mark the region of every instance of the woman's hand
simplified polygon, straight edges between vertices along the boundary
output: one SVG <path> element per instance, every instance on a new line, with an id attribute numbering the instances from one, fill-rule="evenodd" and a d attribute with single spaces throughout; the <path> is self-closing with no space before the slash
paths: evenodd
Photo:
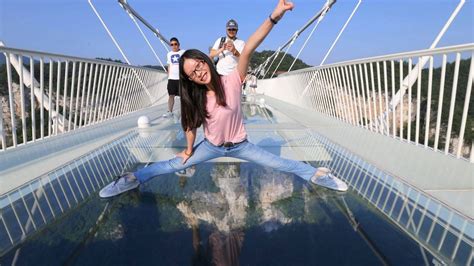
<path id="1" fill-rule="evenodd" d="M 272 13 L 271 15 L 272 19 L 276 20 L 277 21 L 281 19 L 286 11 L 291 10 L 294 8 L 294 4 L 292 2 L 288 2 L 285 0 L 279 0 L 279 1 L 275 9 Z"/>
<path id="2" fill-rule="evenodd" d="M 294 9 L 293 3 L 285 0 L 279 0 L 277 5 L 274 10 L 270 15 L 270 18 L 266 17 L 265 21 L 262 24 L 249 38 L 246 43 L 242 51 L 239 55 L 239 59 L 237 67 L 241 80 L 245 80 L 247 73 L 248 67 L 250 63 L 250 59 L 252 55 L 255 50 L 263 41 L 272 29 L 278 20 L 282 18 L 286 11 Z"/>
<path id="3" fill-rule="evenodd" d="M 193 150 L 194 143 L 196 136 L 196 130 L 195 128 L 190 130 L 185 130 L 186 140 L 187 144 L 186 149 L 176 155 L 177 157 L 181 157 L 183 160 L 183 164 L 185 164 L 189 158 L 193 155 L 194 149 Z"/>
<path id="4" fill-rule="evenodd" d="M 185 164 L 189 158 L 193 155 L 193 152 L 187 152 L 188 151 L 186 149 L 182 151 L 175 155 L 178 157 L 181 157 L 183 160 L 183 164 Z"/>

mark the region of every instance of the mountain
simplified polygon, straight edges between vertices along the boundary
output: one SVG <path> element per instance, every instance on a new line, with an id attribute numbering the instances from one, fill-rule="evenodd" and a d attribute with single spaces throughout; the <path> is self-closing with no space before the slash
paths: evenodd
<path id="1" fill-rule="evenodd" d="M 165 70 L 164 71 L 161 65 L 160 66 L 156 65 L 144 65 L 143 67 L 155 69 L 163 72 L 167 72 Z"/>
<path id="2" fill-rule="evenodd" d="M 251 58 L 250 63 L 250 69 L 254 69 L 266 60 L 269 56 L 273 55 L 275 51 L 269 50 L 265 50 L 261 52 L 254 52 Z M 294 58 L 291 54 L 287 54 L 278 68 L 276 74 L 283 72 L 287 72 L 294 60 Z M 300 59 L 297 59 L 291 70 L 294 70 L 311 67 L 312 66 L 307 64 Z M 267 75 L 270 76 L 273 72 L 278 63 L 281 59 L 284 54 L 282 51 L 278 56 L 270 70 L 269 70 Z M 152 65 L 145 65 L 144 67 L 152 68 L 155 69 L 162 70 L 162 66 Z"/>
<path id="3" fill-rule="evenodd" d="M 265 50 L 261 52 L 254 52 L 250 61 L 250 67 L 253 69 L 257 67 L 264 62 L 267 58 L 275 53 L 275 51 L 269 50 Z M 288 71 L 295 58 L 291 54 L 287 53 L 277 70 L 276 73 L 284 72 Z M 284 54 L 284 52 L 280 52 L 280 53 L 275 60 L 273 64 L 267 73 L 267 77 L 271 76 Z M 305 68 L 311 67 L 312 66 L 307 64 L 300 59 L 297 59 L 294 65 L 291 70 L 295 70 Z"/>

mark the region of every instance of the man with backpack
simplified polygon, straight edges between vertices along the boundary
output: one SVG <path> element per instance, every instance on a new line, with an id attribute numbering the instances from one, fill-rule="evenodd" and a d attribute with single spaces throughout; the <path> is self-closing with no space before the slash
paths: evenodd
<path id="1" fill-rule="evenodd" d="M 217 39 L 212 48 L 210 54 L 211 58 L 219 57 L 216 65 L 217 71 L 220 75 L 227 75 L 233 71 L 237 65 L 239 58 L 240 54 L 245 46 L 245 42 L 237 38 L 238 26 L 237 22 L 231 18 L 226 24 L 226 36 Z"/>

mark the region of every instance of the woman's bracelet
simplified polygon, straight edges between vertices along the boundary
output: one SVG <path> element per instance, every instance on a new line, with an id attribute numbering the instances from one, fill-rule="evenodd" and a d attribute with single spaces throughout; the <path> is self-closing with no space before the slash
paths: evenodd
<path id="1" fill-rule="evenodd" d="M 190 156 L 193 154 L 193 151 L 190 151 L 192 152 L 188 154 L 185 149 L 184 153 L 185 155 Z"/>
<path id="2" fill-rule="evenodd" d="M 278 22 L 278 21 L 272 18 L 270 13 L 269 18 L 269 19 L 272 23 L 272 24 L 276 25 Z"/>

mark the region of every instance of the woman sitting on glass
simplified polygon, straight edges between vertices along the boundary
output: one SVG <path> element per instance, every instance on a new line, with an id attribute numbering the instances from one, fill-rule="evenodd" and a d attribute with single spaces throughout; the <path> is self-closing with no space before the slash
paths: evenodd
<path id="1" fill-rule="evenodd" d="M 243 122 L 243 115 L 241 109 L 241 85 L 247 73 L 251 55 L 286 12 L 293 9 L 293 3 L 283 0 L 279 0 L 274 10 L 248 40 L 241 54 L 236 69 L 228 75 L 219 76 L 213 63 L 207 55 L 199 50 L 191 49 L 182 54 L 179 62 L 182 126 L 186 136 L 187 148 L 179 153 L 172 159 L 165 161 L 160 161 L 132 173 L 125 173 L 100 191 L 100 197 L 110 197 L 135 188 L 158 175 L 177 172 L 199 163 L 219 157 L 234 157 L 286 172 L 292 173 L 317 185 L 340 191 L 347 191 L 347 185 L 341 180 L 334 176 L 328 168 L 323 167 L 315 168 L 308 164 L 302 162 L 282 158 L 266 151 L 248 141 L 246 131 Z M 205 139 L 195 145 L 196 131 L 203 124 Z"/>

